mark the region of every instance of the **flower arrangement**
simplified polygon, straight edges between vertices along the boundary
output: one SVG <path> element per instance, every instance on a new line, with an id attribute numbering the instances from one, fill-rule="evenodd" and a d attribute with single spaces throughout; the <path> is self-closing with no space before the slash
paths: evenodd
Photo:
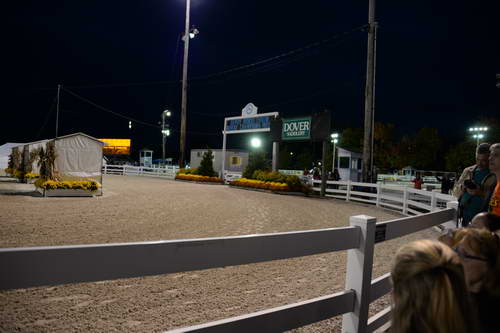
<path id="1" fill-rule="evenodd" d="M 246 187 L 262 189 L 267 189 L 277 191 L 290 191 L 290 187 L 285 183 L 275 182 L 271 182 L 259 180 L 243 178 L 241 178 L 230 182 L 230 185 Z"/>
<path id="2" fill-rule="evenodd" d="M 32 179 L 39 178 L 40 176 L 39 174 L 35 173 L 34 173 L 29 172 L 25 174 L 24 177 L 26 179 Z"/>
<path id="3" fill-rule="evenodd" d="M 47 190 L 56 189 L 80 189 L 90 191 L 95 191 L 99 189 L 101 185 L 95 181 L 61 181 L 47 180 L 40 177 L 35 183 L 36 187 Z"/>
<path id="4" fill-rule="evenodd" d="M 253 173 L 251 178 L 241 178 L 231 182 L 230 185 L 258 188 L 263 189 L 268 189 L 276 191 L 286 191 L 301 192 L 308 196 L 312 191 L 309 185 L 303 184 L 299 177 L 292 175 L 288 175 L 282 174 L 276 171 L 260 170 L 255 170 Z"/>
<path id="5" fill-rule="evenodd" d="M 19 170 L 14 170 L 13 175 L 16 178 L 20 180 L 23 180 L 25 176 L 25 173 L 23 171 Z"/>
<path id="6" fill-rule="evenodd" d="M 179 172 L 176 176 L 175 179 L 192 181 L 203 182 L 220 183 L 224 182 L 220 178 L 216 177 L 205 176 L 188 173 L 188 174 Z"/>

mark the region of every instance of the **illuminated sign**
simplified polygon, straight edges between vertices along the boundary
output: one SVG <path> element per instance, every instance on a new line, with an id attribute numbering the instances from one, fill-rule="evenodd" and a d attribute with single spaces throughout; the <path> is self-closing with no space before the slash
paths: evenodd
<path id="1" fill-rule="evenodd" d="M 302 117 L 304 118 L 283 119 L 282 128 L 282 140 L 308 140 L 312 137 L 310 136 L 311 132 L 311 117 Z"/>
<path id="2" fill-rule="evenodd" d="M 106 155 L 130 155 L 131 140 L 129 139 L 98 139 L 101 141 L 106 143 L 106 144 L 103 148 L 103 153 Z"/>
<path id="3" fill-rule="evenodd" d="M 270 126 L 270 122 L 271 116 L 256 116 L 258 117 L 253 117 L 230 119 L 226 119 L 226 131 L 229 132 L 250 131 L 253 130 L 269 130 Z"/>

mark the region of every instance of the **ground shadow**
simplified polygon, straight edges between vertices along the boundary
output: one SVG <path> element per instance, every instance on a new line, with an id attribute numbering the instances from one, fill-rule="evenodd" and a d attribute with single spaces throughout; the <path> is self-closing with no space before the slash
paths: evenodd
<path id="1" fill-rule="evenodd" d="M 40 192 L 36 191 L 25 191 L 7 190 L 0 190 L 0 195 L 20 196 L 22 196 L 39 197 L 43 197 L 43 196 Z"/>

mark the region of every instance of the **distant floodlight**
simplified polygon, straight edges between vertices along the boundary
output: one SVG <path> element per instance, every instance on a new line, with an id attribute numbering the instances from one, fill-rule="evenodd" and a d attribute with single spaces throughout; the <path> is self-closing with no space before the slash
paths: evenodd
<path id="1" fill-rule="evenodd" d="M 171 115 L 171 111 L 167 110 L 164 111 L 165 116 L 170 117 Z"/>
<path id="2" fill-rule="evenodd" d="M 262 142 L 261 143 L 261 139 L 257 138 L 252 138 L 251 141 L 251 146 L 255 148 L 256 148 L 260 147 Z"/>
<path id="3" fill-rule="evenodd" d="M 472 132 L 473 130 L 473 128 L 469 128 L 469 131 Z"/>
<path id="4" fill-rule="evenodd" d="M 128 128 L 131 129 L 132 127 L 132 123 L 133 122 L 129 121 Z"/>
<path id="5" fill-rule="evenodd" d="M 198 33 L 199 35 L 199 30 L 195 28 L 192 28 L 189 33 L 190 38 L 193 39 Z"/>
<path id="6" fill-rule="evenodd" d="M 335 139 L 334 138 L 333 143 L 337 144 L 338 143 L 338 139 Z"/>

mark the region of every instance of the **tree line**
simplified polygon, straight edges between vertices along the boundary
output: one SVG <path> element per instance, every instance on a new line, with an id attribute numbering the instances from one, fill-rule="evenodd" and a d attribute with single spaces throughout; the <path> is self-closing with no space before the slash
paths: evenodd
<path id="1" fill-rule="evenodd" d="M 410 166 L 420 170 L 429 170 L 455 172 L 460 173 L 465 167 L 475 164 L 474 154 L 477 141 L 467 131 L 465 127 L 462 140 L 450 142 L 448 136 L 444 136 L 435 128 L 428 127 L 422 128 L 414 133 L 408 133 L 398 134 L 395 124 L 376 122 L 374 126 L 374 164 L 380 171 L 390 171 Z M 309 169 L 321 159 L 321 147 L 317 144 L 297 144 L 281 143 L 280 148 L 279 169 Z M 341 131 L 338 146 L 348 150 L 361 153 L 363 145 L 363 130 L 359 128 L 346 128 Z M 491 143 L 500 142 L 500 123 L 498 118 L 481 118 L 477 123 L 488 127 L 488 132 L 482 141 Z M 326 170 L 332 170 L 332 159 L 333 145 L 330 143 L 326 161 Z"/>

